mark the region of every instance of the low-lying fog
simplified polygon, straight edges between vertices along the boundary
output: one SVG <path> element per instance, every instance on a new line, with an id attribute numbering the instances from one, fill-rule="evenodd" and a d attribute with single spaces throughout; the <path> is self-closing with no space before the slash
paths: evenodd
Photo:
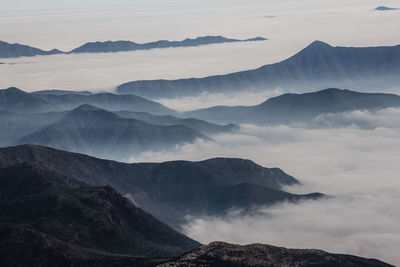
<path id="1" fill-rule="evenodd" d="M 248 158 L 266 167 L 278 167 L 300 180 L 304 185 L 289 188 L 289 191 L 301 193 L 318 191 L 335 197 L 320 201 L 303 203 L 299 205 L 284 204 L 269 208 L 261 208 L 252 216 L 240 214 L 240 211 L 234 211 L 225 217 L 201 218 L 191 218 L 185 226 L 186 233 L 193 238 L 204 243 L 215 240 L 224 240 L 230 242 L 243 244 L 257 242 L 289 247 L 318 248 L 339 253 L 349 253 L 367 257 L 375 257 L 393 264 L 400 264 L 400 256 L 398 252 L 400 245 L 400 163 L 400 109 L 387 109 L 376 113 L 359 111 L 321 117 L 319 120 L 325 120 L 325 124 L 336 128 L 312 129 L 285 126 L 261 127 L 250 125 L 242 125 L 238 133 L 213 136 L 214 142 L 199 142 L 178 147 L 174 150 L 161 152 L 150 152 L 129 158 L 130 162 L 145 161 L 164 161 L 177 159 L 198 160 L 213 157 L 235 157 Z M 352 120 L 370 129 L 361 129 L 354 125 L 343 127 L 337 125 L 346 125 Z"/>

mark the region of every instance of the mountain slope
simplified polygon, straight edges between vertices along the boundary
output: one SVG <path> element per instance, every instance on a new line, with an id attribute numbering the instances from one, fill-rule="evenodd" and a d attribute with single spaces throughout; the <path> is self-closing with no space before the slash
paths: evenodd
<path id="1" fill-rule="evenodd" d="M 11 87 L 7 89 L 0 90 L 0 110 L 21 113 L 30 113 L 34 112 L 36 113 L 59 110 L 57 106 L 51 102 L 38 96 L 27 93 L 17 88 Z"/>
<path id="2" fill-rule="evenodd" d="M 133 205 L 109 186 L 101 187 L 92 187 L 74 180 L 38 165 L 23 164 L 5 168 L 0 170 L 0 222 L 5 223 L 24 226 L 28 225 L 36 231 L 40 232 L 72 245 L 105 253 L 124 254 L 145 257 L 168 257 L 180 254 L 199 245 L 200 244 L 176 232 L 150 215 Z"/>
<path id="3" fill-rule="evenodd" d="M 117 87 L 117 93 L 129 93 L 153 99 L 162 98 L 172 98 L 199 94 L 205 92 L 211 93 L 219 92 L 251 90 L 262 90 L 275 89 L 276 87 L 291 88 L 300 90 L 312 88 L 345 87 L 359 88 L 363 90 L 370 87 L 377 88 L 396 86 L 400 80 L 400 45 L 389 47 L 367 47 L 363 48 L 345 47 L 333 47 L 328 44 L 319 41 L 315 41 L 298 53 L 291 57 L 278 63 L 263 66 L 257 69 L 244 71 L 223 75 L 211 76 L 203 78 L 196 78 L 173 80 L 144 80 L 128 82 Z"/>
<path id="4" fill-rule="evenodd" d="M 239 206 L 246 209 L 256 205 L 267 205 L 283 201 L 296 201 L 300 199 L 314 199 L 323 196 L 318 194 L 310 195 L 294 195 L 281 191 L 281 185 L 289 185 L 299 183 L 296 179 L 286 174 L 282 170 L 275 168 L 264 168 L 248 160 L 219 158 L 198 162 L 176 161 L 160 163 L 139 163 L 129 164 L 97 159 L 84 155 L 66 152 L 33 145 L 25 145 L 16 147 L 0 148 L 0 168 L 11 166 L 26 162 L 34 164 L 40 164 L 53 171 L 60 172 L 69 177 L 95 186 L 110 185 L 122 194 L 128 197 L 135 203 L 161 220 L 178 229 L 180 224 L 184 222 L 184 215 L 209 215 L 223 212 L 227 207 Z M 239 203 L 231 196 L 243 196 Z"/>
<path id="5" fill-rule="evenodd" d="M 182 266 L 203 267 L 218 267 L 239 266 L 243 267 L 250 266 L 261 266 L 278 267 L 285 266 L 308 267 L 330 267 L 343 266 L 350 267 L 355 266 L 359 267 L 386 266 L 388 267 L 392 265 L 373 259 L 368 259 L 350 255 L 329 253 L 321 250 L 311 249 L 289 249 L 260 244 L 252 244 L 244 246 L 230 244 L 223 242 L 213 242 L 208 245 L 199 248 L 187 253 L 168 263 L 159 265 L 163 267 L 178 267 Z"/>
<path id="6" fill-rule="evenodd" d="M 400 107 L 400 96 L 392 94 L 368 93 L 361 93 L 349 90 L 331 89 L 327 89 L 315 92 L 300 94 L 286 94 L 276 97 L 271 98 L 261 104 L 254 106 L 235 106 L 231 107 L 225 106 L 220 106 L 203 109 L 185 113 L 185 115 L 207 120 L 222 122 L 247 123 L 257 123 L 261 124 L 270 123 L 288 123 L 309 121 L 321 114 L 343 112 L 355 110 L 368 110 L 372 111 L 390 107 Z"/>
<path id="7" fill-rule="evenodd" d="M 117 159 L 126 158 L 136 153 L 147 150 L 154 149 L 163 149 L 187 142 L 192 142 L 198 139 L 206 139 L 208 138 L 192 129 L 182 125 L 166 126 L 160 126 L 133 119 L 125 119 L 111 112 L 88 105 L 83 105 L 68 113 L 60 120 L 52 124 L 46 126 L 17 140 L 15 144 L 38 144 L 66 150 L 88 154 L 110 159 Z"/>

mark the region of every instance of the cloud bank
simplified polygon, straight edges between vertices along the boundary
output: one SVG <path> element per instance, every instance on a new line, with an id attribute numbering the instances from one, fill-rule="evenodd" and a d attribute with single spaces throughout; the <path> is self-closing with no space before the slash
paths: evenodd
<path id="1" fill-rule="evenodd" d="M 252 125 L 243 125 L 237 133 L 213 136 L 213 142 L 199 141 L 194 144 L 186 144 L 170 151 L 150 152 L 134 156 L 129 161 L 163 161 L 176 159 L 199 160 L 216 156 L 248 158 L 266 167 L 278 167 L 302 181 L 302 185 L 284 189 L 296 193 L 318 191 L 335 197 L 320 201 L 306 202 L 296 205 L 286 203 L 269 208 L 263 207 L 251 215 L 245 215 L 236 210 L 224 217 L 190 218 L 185 226 L 185 231 L 190 237 L 205 243 L 215 240 L 221 240 L 242 244 L 258 242 L 290 247 L 318 248 L 337 253 L 349 253 L 367 257 L 375 257 L 393 264 L 400 264 L 400 257 L 397 252 L 400 245 L 400 214 L 398 210 L 400 203 L 400 166 L 398 162 L 400 155 L 400 124 L 399 109 L 387 109 L 375 113 L 360 111 L 326 116 L 332 118 L 328 128 L 311 128 L 287 126 L 259 127 Z M 337 121 L 361 120 L 368 123 L 369 128 L 361 127 L 351 123 L 344 127 L 339 127 Z"/>

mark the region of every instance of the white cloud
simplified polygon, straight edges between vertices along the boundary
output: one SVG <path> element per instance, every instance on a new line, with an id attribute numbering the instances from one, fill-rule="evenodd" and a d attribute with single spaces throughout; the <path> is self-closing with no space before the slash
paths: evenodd
<path id="1" fill-rule="evenodd" d="M 237 212 L 226 217 L 192 218 L 185 227 L 187 235 L 205 243 L 215 240 L 222 240 L 241 244 L 258 242 L 289 247 L 318 248 L 337 253 L 349 253 L 367 257 L 375 257 L 393 264 L 400 264 L 400 257 L 397 252 L 400 245 L 400 214 L 398 210 L 400 203 L 400 183 L 399 176 L 400 140 L 399 136 L 400 122 L 397 115 L 400 109 L 388 109 L 376 113 L 364 112 L 355 112 L 344 114 L 342 119 L 351 117 L 364 118 L 377 127 L 372 129 L 361 129 L 355 126 L 319 129 L 283 126 L 263 127 L 244 125 L 238 133 L 213 136 L 214 142 L 199 141 L 194 144 L 187 144 L 168 151 L 150 152 L 132 157 L 129 161 L 164 161 L 177 159 L 198 160 L 219 156 L 248 158 L 266 167 L 278 167 L 300 180 L 304 185 L 286 188 L 293 193 L 322 192 L 335 197 L 321 201 L 305 202 L 299 205 L 287 204 L 278 205 L 272 208 L 261 208 L 256 215 L 244 215 Z"/>

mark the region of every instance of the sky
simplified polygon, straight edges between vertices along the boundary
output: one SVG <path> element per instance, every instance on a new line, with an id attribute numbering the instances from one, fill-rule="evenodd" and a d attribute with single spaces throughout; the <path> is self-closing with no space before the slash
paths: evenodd
<path id="1" fill-rule="evenodd" d="M 389 11 L 381 12 L 372 10 L 379 5 L 396 6 L 397 1 L 357 0 L 289 0 L 285 1 L 259 0 L 240 1 L 236 0 L 205 1 L 169 0 L 131 1 L 19 1 L 1 0 L 0 32 L 1 40 L 13 43 L 17 42 L 45 49 L 57 48 L 68 51 L 88 41 L 127 40 L 138 42 L 148 42 L 162 39 L 175 40 L 207 35 L 222 35 L 229 38 L 249 38 L 257 36 L 268 37 L 268 41 L 239 44 L 222 44 L 191 48 L 176 48 L 106 54 L 61 55 L 0 60 L 6 64 L 0 64 L 0 88 L 15 86 L 28 91 L 51 89 L 111 91 L 118 85 L 128 81 L 145 79 L 201 77 L 255 68 L 282 60 L 294 54 L 315 40 L 322 40 L 333 45 L 352 46 L 400 45 L 400 11 Z"/>

